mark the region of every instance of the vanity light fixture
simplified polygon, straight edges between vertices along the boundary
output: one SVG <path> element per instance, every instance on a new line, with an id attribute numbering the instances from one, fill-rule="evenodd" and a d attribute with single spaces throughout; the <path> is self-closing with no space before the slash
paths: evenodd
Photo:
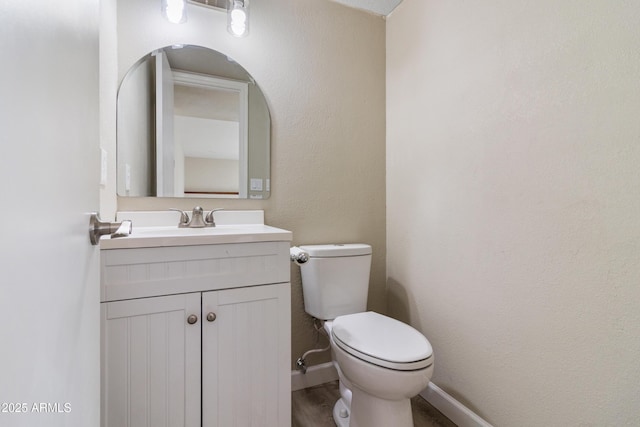
<path id="1" fill-rule="evenodd" d="M 186 10 L 186 0 L 162 0 L 161 7 L 162 13 L 167 20 L 172 23 L 179 24 L 183 23 L 187 21 Z"/>
<path id="2" fill-rule="evenodd" d="M 244 37 L 248 35 L 249 29 L 249 0 L 227 0 L 227 29 L 230 34 L 236 37 Z"/>

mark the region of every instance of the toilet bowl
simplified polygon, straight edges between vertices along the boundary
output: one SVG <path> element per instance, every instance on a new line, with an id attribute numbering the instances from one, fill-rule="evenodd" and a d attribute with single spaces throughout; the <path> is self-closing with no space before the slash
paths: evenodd
<path id="1" fill-rule="evenodd" d="M 347 384 L 352 394 L 349 415 L 349 427 L 373 427 L 382 426 L 409 427 L 413 426 L 410 399 L 426 387 L 433 373 L 433 354 L 431 346 L 424 336 L 408 325 L 393 319 L 374 312 L 364 312 L 339 317 L 334 320 L 331 329 L 331 341 L 334 358 L 340 369 L 341 379 Z"/>
<path id="2" fill-rule="evenodd" d="M 371 246 L 362 244 L 316 245 L 295 248 L 296 254 L 301 250 L 308 254 L 308 261 L 301 263 L 303 292 L 306 311 L 314 317 L 325 321 L 324 326 L 330 338 L 333 361 L 339 376 L 341 397 L 334 406 L 334 420 L 339 427 L 413 427 L 410 399 L 426 387 L 433 373 L 433 352 L 429 341 L 417 330 L 402 322 L 372 311 L 365 311 L 371 256 Z"/>

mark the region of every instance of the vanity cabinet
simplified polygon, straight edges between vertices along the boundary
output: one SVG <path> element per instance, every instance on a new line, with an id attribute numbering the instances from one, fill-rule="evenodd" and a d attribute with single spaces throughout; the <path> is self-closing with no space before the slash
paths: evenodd
<path id="1" fill-rule="evenodd" d="M 200 426 L 201 383 L 200 378 L 201 352 L 201 322 L 189 326 L 186 320 L 193 313 L 200 314 L 200 293 L 176 295 L 102 303 L 103 356 L 102 367 L 102 427 L 131 426 Z"/>
<path id="2" fill-rule="evenodd" d="M 230 426 L 289 426 L 291 413 L 290 358 L 290 313 L 289 242 L 259 242 L 251 243 L 102 250 L 102 427 L 145 426 L 225 427 Z"/>

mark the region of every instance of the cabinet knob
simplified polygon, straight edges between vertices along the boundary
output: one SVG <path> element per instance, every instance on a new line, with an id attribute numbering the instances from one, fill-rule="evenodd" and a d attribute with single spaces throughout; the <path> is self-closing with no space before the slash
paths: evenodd
<path id="1" fill-rule="evenodd" d="M 206 317 L 209 322 L 211 322 L 215 321 L 217 317 L 215 313 L 211 312 L 209 313 L 208 313 Z"/>
<path id="2" fill-rule="evenodd" d="M 193 314 L 189 316 L 188 315 L 187 322 L 190 324 L 195 324 L 197 322 L 198 318 L 196 315 Z"/>

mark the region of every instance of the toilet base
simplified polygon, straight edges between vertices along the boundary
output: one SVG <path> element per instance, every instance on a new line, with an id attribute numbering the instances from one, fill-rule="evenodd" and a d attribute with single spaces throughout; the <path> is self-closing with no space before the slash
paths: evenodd
<path id="1" fill-rule="evenodd" d="M 410 399 L 408 398 L 397 400 L 393 400 L 382 399 L 372 395 L 356 387 L 352 389 L 353 396 L 351 405 L 350 422 L 350 427 L 386 427 L 390 426 L 399 427 L 414 427 Z"/>
<path id="2" fill-rule="evenodd" d="M 333 418 L 335 423 L 337 427 L 349 427 L 350 413 L 349 409 L 342 398 L 341 398 L 336 401 L 333 410 Z"/>

